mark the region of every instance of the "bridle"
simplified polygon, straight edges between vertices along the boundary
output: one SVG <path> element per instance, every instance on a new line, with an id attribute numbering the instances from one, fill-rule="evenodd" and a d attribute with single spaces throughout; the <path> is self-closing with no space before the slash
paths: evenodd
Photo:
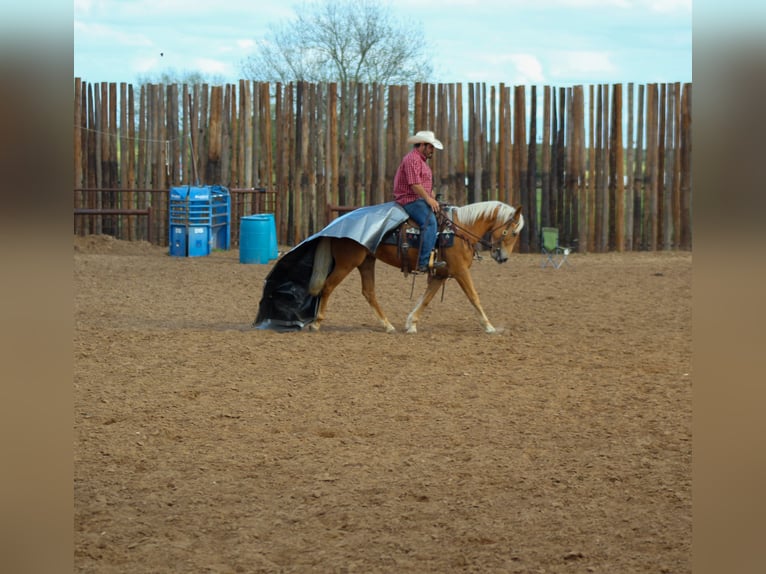
<path id="1" fill-rule="evenodd" d="M 514 221 L 513 216 L 503 223 L 487 231 L 483 236 L 479 236 L 449 219 L 440 210 L 440 216 L 450 225 L 456 229 L 456 235 L 466 241 L 475 245 L 480 245 L 489 250 L 492 254 L 499 253 L 504 241 L 510 230 L 512 236 L 517 236 L 519 233 L 516 226 L 512 226 Z M 492 238 L 499 229 L 503 230 L 498 239 L 493 241 L 488 241 L 485 237 Z"/>

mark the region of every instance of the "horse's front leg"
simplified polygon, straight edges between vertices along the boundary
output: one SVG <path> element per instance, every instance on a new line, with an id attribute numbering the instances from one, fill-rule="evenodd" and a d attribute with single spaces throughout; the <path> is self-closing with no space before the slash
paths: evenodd
<path id="1" fill-rule="evenodd" d="M 446 279 L 446 277 L 431 276 L 428 281 L 427 288 L 418 301 L 415 307 L 408 316 L 406 322 L 406 332 L 412 334 L 417 333 L 417 323 L 421 314 L 425 308 L 433 298 Z"/>
<path id="2" fill-rule="evenodd" d="M 387 333 L 391 333 L 395 332 L 395 328 L 390 322 L 385 315 L 377 300 L 375 292 L 375 258 L 369 255 L 362 264 L 358 268 L 361 276 L 362 292 L 365 298 L 373 310 L 375 315 L 385 329 Z"/>
<path id="3" fill-rule="evenodd" d="M 482 307 L 470 273 L 466 270 L 465 272 L 457 274 L 454 276 L 458 283 L 477 312 L 478 312 L 481 324 L 486 333 L 495 333 L 496 331 L 495 327 L 491 324 Z"/>

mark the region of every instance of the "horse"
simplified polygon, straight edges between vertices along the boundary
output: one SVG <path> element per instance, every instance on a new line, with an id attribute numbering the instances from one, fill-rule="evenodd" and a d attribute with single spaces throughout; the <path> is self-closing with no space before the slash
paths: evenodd
<path id="1" fill-rule="evenodd" d="M 405 325 L 407 333 L 416 334 L 419 318 L 440 287 L 450 278 L 455 279 L 478 314 L 481 325 L 486 333 L 497 332 L 482 307 L 469 270 L 473 262 L 477 248 L 489 249 L 492 258 L 498 263 L 507 262 L 525 222 L 520 206 L 514 207 L 498 201 L 485 201 L 452 208 L 452 225 L 455 235 L 452 247 L 442 247 L 442 256 L 447 266 L 428 274 L 427 287 L 408 316 Z M 381 243 L 373 253 L 360 243 L 348 238 L 322 237 L 315 251 L 312 272 L 308 287 L 309 294 L 320 297 L 317 315 L 308 328 L 314 331 L 320 330 L 330 296 L 336 287 L 355 269 L 360 271 L 363 295 L 386 332 L 393 333 L 395 329 L 380 307 L 375 294 L 375 264 L 377 260 L 402 268 L 402 252 L 398 245 Z M 418 249 L 408 249 L 409 269 L 415 268 Z M 445 217 L 440 212 L 440 220 Z"/>

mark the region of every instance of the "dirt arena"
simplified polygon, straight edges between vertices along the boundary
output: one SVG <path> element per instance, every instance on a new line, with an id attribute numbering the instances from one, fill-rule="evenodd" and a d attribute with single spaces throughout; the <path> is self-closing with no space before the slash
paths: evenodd
<path id="1" fill-rule="evenodd" d="M 421 318 L 416 336 L 403 333 L 404 322 L 426 280 L 418 277 L 411 300 L 411 280 L 385 264 L 377 267 L 379 300 L 399 332 L 385 335 L 362 296 L 358 275 L 350 276 L 333 295 L 321 332 L 278 333 L 251 329 L 269 265 L 240 265 L 236 249 L 199 258 L 171 258 L 163 248 L 95 236 L 74 238 L 75 569 L 83 573 L 544 573 L 691 573 L 691 253 L 573 254 L 571 268 L 541 269 L 539 255 L 515 255 L 502 266 L 488 258 L 473 265 L 473 276 L 486 312 L 499 333 L 487 336 L 457 283 L 450 281 Z"/>

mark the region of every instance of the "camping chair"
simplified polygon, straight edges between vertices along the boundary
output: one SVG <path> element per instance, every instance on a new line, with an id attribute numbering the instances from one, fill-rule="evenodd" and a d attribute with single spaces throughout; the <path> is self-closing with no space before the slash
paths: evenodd
<path id="1" fill-rule="evenodd" d="M 564 263 L 569 264 L 567 258 L 572 249 L 568 247 L 563 247 L 559 245 L 559 233 L 557 228 L 542 227 L 542 249 L 543 257 L 542 268 L 549 264 L 558 270 Z"/>

